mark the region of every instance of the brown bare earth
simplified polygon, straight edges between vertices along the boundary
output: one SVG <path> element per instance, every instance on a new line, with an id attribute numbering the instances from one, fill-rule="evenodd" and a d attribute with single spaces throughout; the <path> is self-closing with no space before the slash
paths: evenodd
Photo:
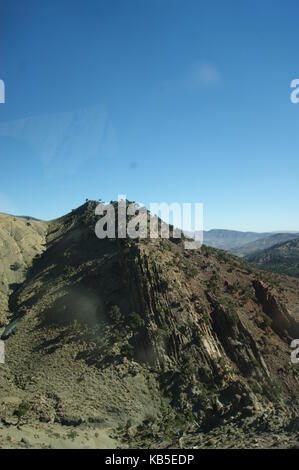
<path id="1" fill-rule="evenodd" d="M 299 337 L 299 279 L 263 272 L 222 251 L 203 246 L 200 251 L 186 251 L 182 240 L 177 239 L 135 240 L 99 240 L 95 235 L 95 202 L 88 202 L 66 216 L 50 222 L 42 222 L 0 215 L 1 272 L 1 321 L 3 325 L 18 318 L 18 325 L 5 340 L 6 362 L 0 366 L 0 446 L 5 448 L 28 447 L 99 447 L 191 448 L 208 447 L 292 447 L 298 442 L 298 366 L 291 363 L 291 340 Z"/>

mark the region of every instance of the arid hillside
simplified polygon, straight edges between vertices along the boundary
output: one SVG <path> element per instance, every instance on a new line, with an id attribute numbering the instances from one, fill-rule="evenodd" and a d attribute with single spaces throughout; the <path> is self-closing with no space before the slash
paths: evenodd
<path id="1" fill-rule="evenodd" d="M 36 222 L 36 253 L 26 260 L 23 277 L 9 279 L 20 285 L 2 292 L 4 305 L 9 305 L 10 315 L 4 315 L 17 321 L 17 326 L 5 341 L 6 363 L 1 365 L 0 388 L 0 445 L 4 447 L 161 447 L 291 447 L 296 443 L 298 430 L 298 368 L 290 362 L 290 340 L 299 337 L 299 279 L 260 272 L 225 252 L 203 246 L 200 251 L 185 250 L 183 242 L 177 239 L 135 240 L 125 239 L 99 240 L 95 234 L 95 202 L 89 202 L 63 217 L 45 224 Z M 8 248 L 0 258 L 8 266 L 20 260 Z M 7 230 L 0 227 L 0 244 L 4 233 L 7 239 Z M 14 223 L 11 219 L 11 233 L 15 233 Z M 24 230 L 31 229 L 24 220 Z"/>
<path id="2" fill-rule="evenodd" d="M 0 213 L 0 251 L 1 255 L 0 272 L 0 329 L 6 321 L 9 312 L 8 303 L 9 296 L 16 285 L 24 281 L 27 272 L 32 263 L 33 259 L 42 252 L 47 230 L 47 222 L 34 220 L 29 217 L 15 217 Z"/>

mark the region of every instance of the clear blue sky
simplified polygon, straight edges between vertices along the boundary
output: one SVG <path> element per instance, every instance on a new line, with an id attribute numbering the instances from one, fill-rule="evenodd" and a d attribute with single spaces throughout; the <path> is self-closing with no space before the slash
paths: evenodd
<path id="1" fill-rule="evenodd" d="M 299 230 L 299 106 L 290 102 L 290 82 L 299 76 L 299 0 L 220 0 L 216 1 L 184 0 L 0 0 L 0 77 L 6 84 L 6 103 L 0 105 L 0 210 L 44 218 L 54 218 L 81 204 L 87 198 L 109 200 L 120 194 L 147 204 L 151 201 L 203 202 L 205 209 L 205 228 L 227 228 L 245 230 Z"/>

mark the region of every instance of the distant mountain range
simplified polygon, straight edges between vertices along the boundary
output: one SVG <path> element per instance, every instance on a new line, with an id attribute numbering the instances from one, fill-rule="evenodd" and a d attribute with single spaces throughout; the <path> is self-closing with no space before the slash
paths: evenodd
<path id="1" fill-rule="evenodd" d="M 244 232 L 219 229 L 214 229 L 209 231 L 204 231 L 203 236 L 203 244 L 209 246 L 227 251 L 236 256 L 247 259 L 246 261 L 267 270 L 289 275 L 299 277 L 299 233 L 294 232 L 292 233 L 276 233 L 268 232 L 264 233 L 250 232 Z"/>
<path id="2" fill-rule="evenodd" d="M 231 230 L 217 229 L 213 229 L 211 230 L 203 232 L 203 241 L 205 245 L 224 250 L 229 251 L 237 249 L 244 245 L 258 240 L 274 234 L 272 233 L 243 232 Z"/>
<path id="3" fill-rule="evenodd" d="M 261 233 L 257 232 L 244 232 L 232 230 L 216 229 L 203 232 L 203 243 L 208 246 L 228 251 L 238 256 L 242 257 L 260 250 L 266 249 L 279 243 L 284 242 L 299 237 L 299 233 L 293 232 L 288 233 L 282 232 L 265 232 Z"/>
<path id="4" fill-rule="evenodd" d="M 277 244 L 267 249 L 251 254 L 246 257 L 246 260 L 251 263 L 259 266 L 264 269 L 280 273 L 283 273 L 292 276 L 299 277 L 299 238 L 297 237 L 296 239 L 290 240 L 283 243 Z"/>
<path id="5" fill-rule="evenodd" d="M 254 241 L 246 244 L 236 249 L 231 250 L 231 253 L 237 255 L 235 256 L 243 257 L 251 255 L 270 248 L 278 244 L 286 242 L 298 238 L 299 234 L 295 233 L 276 233 L 260 239 Z"/>

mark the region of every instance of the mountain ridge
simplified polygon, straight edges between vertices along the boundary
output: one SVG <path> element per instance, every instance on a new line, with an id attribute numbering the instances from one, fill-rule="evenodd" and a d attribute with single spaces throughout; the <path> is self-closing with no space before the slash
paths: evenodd
<path id="1" fill-rule="evenodd" d="M 279 446 L 286 447 L 295 441 L 295 434 L 288 435 L 298 411 L 297 377 L 290 363 L 289 342 L 298 334 L 299 280 L 287 280 L 275 274 L 267 276 L 227 253 L 204 246 L 198 251 L 185 250 L 182 241 L 167 239 L 144 240 L 116 239 L 98 240 L 93 230 L 98 219 L 94 212 L 96 203 L 91 201 L 62 217 L 47 224 L 44 248 L 33 258 L 24 278 L 9 294 L 10 320 L 18 318 L 18 325 L 14 333 L 5 340 L 7 360 L 0 377 L 0 405 L 4 421 L 12 423 L 16 409 L 25 400 L 28 409 L 25 425 L 35 432 L 42 430 L 41 445 L 47 445 L 46 429 L 55 429 L 55 433 L 66 436 L 65 425 L 83 440 L 80 445 L 91 446 L 98 426 L 101 430 L 101 439 L 114 436 L 109 445 L 121 445 L 133 447 L 165 447 L 178 445 L 182 437 L 186 448 L 197 445 L 208 448 L 210 439 L 217 435 L 217 446 L 254 446 L 257 438 L 260 446 L 273 445 L 276 433 L 280 433 Z M 83 428 L 90 438 L 88 442 L 83 436 Z M 260 427 L 271 431 L 259 434 Z M 5 437 L 0 426 L 0 439 Z"/>

